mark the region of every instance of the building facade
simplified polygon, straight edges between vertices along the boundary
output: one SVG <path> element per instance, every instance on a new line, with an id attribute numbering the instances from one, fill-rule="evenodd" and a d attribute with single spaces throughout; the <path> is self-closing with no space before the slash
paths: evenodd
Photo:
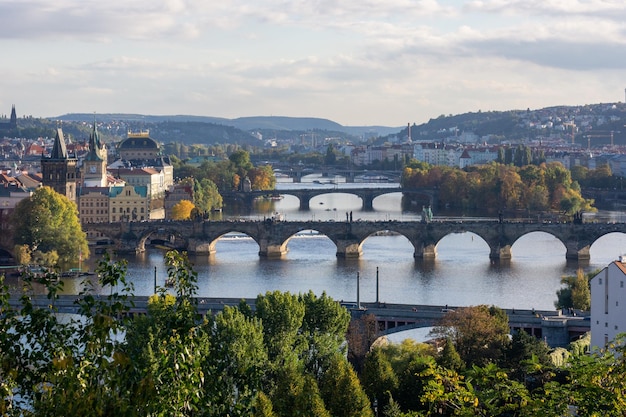
<path id="1" fill-rule="evenodd" d="M 82 224 L 91 223 L 101 223 L 109 221 L 109 187 L 82 187 L 78 207 L 80 220 Z"/>
<path id="2" fill-rule="evenodd" d="M 148 198 L 148 190 L 146 186 L 136 186 L 128 185 L 118 187 L 110 187 L 109 202 L 109 222 L 128 221 L 143 221 L 150 220 L 150 201 Z"/>
<path id="3" fill-rule="evenodd" d="M 590 280 L 591 296 L 591 321 L 590 325 L 591 331 L 591 348 L 604 348 L 610 342 L 615 339 L 616 335 L 626 331 L 626 256 L 618 260 L 611 263 Z"/>

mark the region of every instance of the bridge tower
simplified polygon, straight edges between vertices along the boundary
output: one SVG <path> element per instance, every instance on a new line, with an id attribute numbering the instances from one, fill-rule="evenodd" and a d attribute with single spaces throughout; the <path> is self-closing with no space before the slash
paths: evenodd
<path id="1" fill-rule="evenodd" d="M 54 145 L 50 157 L 46 157 L 42 156 L 41 162 L 42 176 L 42 182 L 44 186 L 49 186 L 72 201 L 76 203 L 77 173 L 77 158 L 68 154 L 62 130 L 61 128 L 57 128 Z"/>

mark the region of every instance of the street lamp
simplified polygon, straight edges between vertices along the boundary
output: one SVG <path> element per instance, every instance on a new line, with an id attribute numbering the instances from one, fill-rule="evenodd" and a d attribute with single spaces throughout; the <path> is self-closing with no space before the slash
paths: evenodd
<path id="1" fill-rule="evenodd" d="M 360 272 L 357 271 L 357 309 L 359 310 L 361 309 L 360 300 Z"/>

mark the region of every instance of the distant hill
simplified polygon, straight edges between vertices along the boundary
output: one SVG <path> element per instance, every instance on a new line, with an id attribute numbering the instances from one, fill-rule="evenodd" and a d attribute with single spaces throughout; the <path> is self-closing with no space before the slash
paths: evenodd
<path id="1" fill-rule="evenodd" d="M 135 124 L 153 124 L 165 122 L 190 122 L 207 123 L 233 127 L 248 132 L 257 130 L 298 131 L 311 131 L 315 130 L 345 133 L 359 137 L 372 133 L 379 135 L 387 135 L 399 132 L 403 127 L 375 126 L 345 126 L 327 119 L 307 117 L 263 116 L 243 117 L 232 119 L 204 116 L 182 115 L 150 115 L 106 113 L 96 115 L 96 119 L 100 122 L 110 123 L 115 122 L 125 122 Z M 51 119 L 56 120 L 92 123 L 94 119 L 94 114 L 86 113 L 70 113 Z"/>
<path id="2" fill-rule="evenodd" d="M 204 116 L 180 115 L 159 116 L 134 114 L 96 114 L 96 120 L 108 124 L 106 133 L 114 137 L 125 137 L 127 129 L 149 129 L 154 138 L 165 142 L 178 141 L 185 143 L 219 143 L 260 144 L 251 133 L 257 131 L 262 133 L 264 138 L 288 139 L 311 133 L 323 137 L 339 137 L 350 140 L 378 138 L 374 143 L 395 142 L 408 137 L 407 126 L 398 127 L 380 126 L 344 126 L 331 120 L 311 117 L 260 116 L 230 119 Z M 586 147 L 590 133 L 595 134 L 593 141 L 598 145 L 610 143 L 610 131 L 615 144 L 626 144 L 626 103 L 600 103 L 575 106 L 557 106 L 532 110 L 482 111 L 453 115 L 442 115 L 425 123 L 411 125 L 411 139 L 416 140 L 445 140 L 452 136 L 470 133 L 486 141 L 525 140 L 567 132 L 566 124 L 576 123 L 575 142 Z M 65 114 L 51 119 L 86 124 L 93 123 L 94 115 L 89 113 Z"/>

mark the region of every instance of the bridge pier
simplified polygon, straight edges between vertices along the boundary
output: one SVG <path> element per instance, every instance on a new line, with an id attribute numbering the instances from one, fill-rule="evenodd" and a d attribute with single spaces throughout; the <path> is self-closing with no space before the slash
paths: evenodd
<path id="1" fill-rule="evenodd" d="M 310 198 L 307 196 L 301 196 L 300 199 L 300 204 L 299 209 L 303 211 L 309 210 L 310 208 Z"/>
<path id="2" fill-rule="evenodd" d="M 282 257 L 287 254 L 288 250 L 287 250 L 285 245 L 273 244 L 266 245 L 262 245 L 259 251 L 259 256 L 270 259 L 278 259 Z"/>
<path id="3" fill-rule="evenodd" d="M 490 253 L 489 258 L 491 259 L 506 260 L 510 260 L 512 256 L 511 251 L 511 247 L 510 245 L 500 246 L 491 246 L 490 244 Z"/>
<path id="4" fill-rule="evenodd" d="M 576 244 L 567 242 L 566 247 L 566 259 L 580 261 L 590 261 L 590 246 L 588 245 L 580 249 L 578 247 Z"/>
<path id="5" fill-rule="evenodd" d="M 362 209 L 365 211 L 373 211 L 373 199 L 374 199 L 373 195 L 365 195 L 367 196 L 362 196 Z"/>
<path id="6" fill-rule="evenodd" d="M 205 255 L 210 256 L 216 253 L 215 246 L 215 242 L 212 243 L 200 241 L 196 239 L 190 239 L 188 245 L 188 252 L 197 255 Z"/>
<path id="7" fill-rule="evenodd" d="M 414 258 L 418 258 L 428 260 L 434 260 L 436 257 L 436 244 L 430 244 L 426 245 L 422 244 L 416 247 L 414 254 Z"/>
<path id="8" fill-rule="evenodd" d="M 336 242 L 337 246 L 337 250 L 336 255 L 338 258 L 351 259 L 358 259 L 362 255 L 362 251 L 360 243 L 348 242 Z"/>

